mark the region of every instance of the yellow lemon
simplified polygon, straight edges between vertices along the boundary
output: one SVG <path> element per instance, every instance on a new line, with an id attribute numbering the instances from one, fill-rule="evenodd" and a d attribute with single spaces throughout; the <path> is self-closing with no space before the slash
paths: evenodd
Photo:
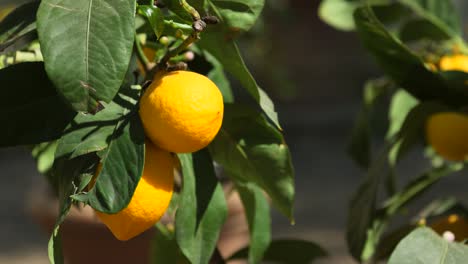
<path id="1" fill-rule="evenodd" d="M 428 142 L 438 154 L 448 160 L 458 161 L 462 161 L 468 158 L 468 116 L 454 112 L 442 112 L 433 115 L 429 118 L 426 124 L 426 138 Z"/>
<path id="2" fill-rule="evenodd" d="M 222 123 L 224 107 L 222 95 L 217 86 L 208 78 L 200 74 L 187 71 L 174 71 L 156 77 L 156 78 L 142 97 L 140 103 L 140 115 L 146 134 L 153 143 L 164 149 L 172 152 L 181 153 L 194 152 L 203 148 L 209 144 L 214 138 L 220 129 Z"/>
<path id="3" fill-rule="evenodd" d="M 146 148 L 145 163 L 143 173 L 130 202 L 126 208 L 115 214 L 108 214 L 96 211 L 98 218 L 109 228 L 116 238 L 123 241 L 128 240 L 138 235 L 151 227 L 162 217 L 169 205 L 173 193 L 174 175 L 173 176 L 174 162 L 172 156 L 169 152 L 160 149 L 149 142 L 146 142 Z"/>
<path id="4" fill-rule="evenodd" d="M 465 218 L 455 214 L 453 214 L 438 220 L 430 225 L 430 226 L 433 230 L 441 235 L 445 232 L 449 231 L 453 233 L 456 241 L 461 241 L 467 238 L 468 238 L 468 223 Z"/>
<path id="5" fill-rule="evenodd" d="M 458 54 L 456 55 L 448 56 L 444 56 L 440 59 L 439 64 L 439 68 L 443 71 L 455 71 L 453 70 L 459 71 L 468 72 L 468 56 L 466 55 Z"/>

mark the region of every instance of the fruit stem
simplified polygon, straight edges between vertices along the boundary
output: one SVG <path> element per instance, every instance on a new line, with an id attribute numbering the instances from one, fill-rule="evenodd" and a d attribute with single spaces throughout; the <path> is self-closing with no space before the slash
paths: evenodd
<path id="1" fill-rule="evenodd" d="M 136 53 L 138 58 L 144 67 L 146 73 L 148 73 L 150 70 L 150 64 L 146 56 L 145 55 L 143 50 L 139 39 L 137 35 L 135 33 L 135 41 Z"/>
<path id="2" fill-rule="evenodd" d="M 184 10 L 192 16 L 193 21 L 196 21 L 201 20 L 200 14 L 199 13 L 196 9 L 186 2 L 186 0 L 179 0 L 180 5 L 184 8 Z"/>

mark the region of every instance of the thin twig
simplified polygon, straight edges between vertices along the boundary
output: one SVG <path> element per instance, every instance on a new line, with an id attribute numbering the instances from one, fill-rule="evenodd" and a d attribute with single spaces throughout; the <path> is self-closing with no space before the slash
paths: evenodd
<path id="1" fill-rule="evenodd" d="M 148 73 L 151 69 L 150 64 L 143 50 L 140 42 L 136 34 L 135 37 L 135 44 L 137 57 L 143 66 L 144 68 L 146 73 Z"/>

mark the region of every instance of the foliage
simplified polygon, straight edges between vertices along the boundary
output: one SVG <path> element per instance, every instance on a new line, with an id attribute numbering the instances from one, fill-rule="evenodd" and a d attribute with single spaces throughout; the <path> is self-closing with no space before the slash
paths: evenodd
<path id="1" fill-rule="evenodd" d="M 466 115 L 468 76 L 461 65 L 446 71 L 439 63 L 442 57 L 449 58 L 453 55 L 459 55 L 464 59 L 468 51 L 461 29 L 461 20 L 453 1 L 427 0 L 423 1 L 415 0 L 380 1 L 376 0 L 322 0 L 319 10 L 319 15 L 324 21 L 338 30 L 355 31 L 367 51 L 373 58 L 383 73 L 382 77 L 370 80 L 364 87 L 362 110 L 357 117 L 348 151 L 354 161 L 366 171 L 366 176 L 352 198 L 348 217 L 347 236 L 348 248 L 355 259 L 364 262 L 374 263 L 382 258 L 386 258 L 398 242 L 416 226 L 416 222 L 422 218 L 422 223 L 432 221 L 428 215 L 417 214 L 407 209 L 409 205 L 445 177 L 454 175 L 464 167 L 464 162 L 451 162 L 441 153 L 437 153 L 425 139 L 426 121 L 433 115 L 440 112 L 453 112 Z M 413 232 L 398 245 L 388 263 L 465 263 L 467 259 L 465 246 L 448 243 L 426 228 L 421 228 Z M 420 175 L 406 180 L 398 174 L 398 165 L 410 151 L 420 153 L 428 159 L 428 169 Z M 388 129 L 386 135 L 379 135 L 372 131 L 372 116 L 376 111 L 386 109 L 388 117 Z M 371 138 L 379 137 L 383 143 L 382 150 L 377 155 L 372 152 Z M 408 223 L 393 228 L 394 219 L 399 218 L 405 212 Z M 452 131 L 447 131 L 448 138 Z"/>
<path id="2" fill-rule="evenodd" d="M 251 237 L 251 244 L 247 252 L 250 263 L 259 263 L 263 258 L 285 260 L 280 256 L 275 256 L 275 251 L 288 250 L 304 262 L 324 254 L 323 250 L 309 242 L 290 240 L 271 243 L 270 208 L 267 195 L 278 210 L 293 221 L 294 186 L 294 173 L 290 153 L 283 136 L 273 102 L 255 80 L 244 62 L 235 40 L 256 23 L 265 4 L 263 0 L 194 1 L 166 0 L 163 5 L 152 0 L 84 1 L 72 1 L 42 0 L 20 5 L 0 22 L 0 81 L 4 85 L 0 118 L 4 125 L 0 137 L 0 146 L 29 146 L 41 172 L 46 175 L 60 202 L 60 213 L 49 244 L 49 255 L 52 263 L 63 263 L 60 241 L 60 226 L 73 204 L 83 203 L 101 212 L 116 213 L 127 206 L 141 176 L 144 164 L 144 131 L 138 112 L 140 98 L 153 77 L 161 71 L 188 66 L 190 70 L 205 74 L 214 81 L 222 92 L 227 111 L 221 132 L 207 148 L 195 153 L 179 154 L 182 178 L 181 190 L 171 206 L 175 211 L 175 232 L 162 224 L 157 224 L 158 234 L 153 248 L 156 262 L 171 262 L 208 263 L 216 254 L 216 243 L 227 214 L 227 207 L 220 178 L 227 178 L 215 171 L 214 162 L 223 167 L 241 197 L 246 211 Z M 253 100 L 235 97 L 227 73 L 237 80 Z M 197 66 L 198 61 L 210 66 L 209 72 Z M 96 179 L 92 179 L 100 162 L 103 167 Z M 196 59 L 184 56 L 194 51 Z M 87 186 L 92 180 L 96 182 L 90 190 Z"/>

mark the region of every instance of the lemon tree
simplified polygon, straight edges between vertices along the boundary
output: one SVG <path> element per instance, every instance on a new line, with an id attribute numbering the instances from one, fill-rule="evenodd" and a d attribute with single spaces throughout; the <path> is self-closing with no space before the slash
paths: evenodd
<path id="1" fill-rule="evenodd" d="M 436 193 L 431 193 L 433 201 L 423 208 L 413 202 L 446 177 L 456 175 L 467 178 L 463 169 L 467 160 L 468 92 L 468 49 L 463 33 L 464 27 L 455 1 L 423 0 L 399 0 L 395 1 L 377 0 L 321 0 L 319 16 L 331 26 L 339 30 L 356 32 L 363 46 L 375 61 L 383 76 L 369 80 L 364 86 L 362 109 L 357 118 L 348 151 L 352 159 L 364 170 L 366 174 L 351 200 L 348 221 L 346 238 L 350 254 L 359 262 L 374 263 L 390 258 L 388 263 L 462 263 L 468 262 L 468 247 L 462 243 L 455 243 L 454 240 L 461 241 L 466 237 L 466 209 L 460 201 L 465 197 L 438 197 Z M 399 168 L 402 161 L 410 162 L 417 154 L 427 161 L 427 168 L 418 175 L 401 175 Z M 372 142 L 378 137 L 382 149 L 375 153 Z M 388 127 L 385 135 L 373 130 L 376 125 Z"/>
<path id="2" fill-rule="evenodd" d="M 251 238 L 249 246 L 237 254 L 235 258 L 247 258 L 250 263 L 259 263 L 263 258 L 273 261 L 305 263 L 326 253 L 312 242 L 288 240 L 271 241 L 270 204 L 293 223 L 294 185 L 294 171 L 288 146 L 285 141 L 273 102 L 255 80 L 243 60 L 236 41 L 256 23 L 264 6 L 264 0 L 191 1 L 181 0 L 43 0 L 28 2 L 17 6 L 0 21 L 0 80 L 2 88 L 0 147 L 25 146 L 31 149 L 39 170 L 48 180 L 60 203 L 60 213 L 49 243 L 50 263 L 63 263 L 60 239 L 61 225 L 73 205 L 84 204 L 94 209 L 98 217 L 119 240 L 129 240 L 150 228 L 157 228 L 157 253 L 153 258 L 156 263 L 199 263 L 222 262 L 216 248 L 221 229 L 227 217 L 227 206 L 223 184 L 230 181 L 240 196 L 245 209 Z M 168 223 L 158 222 L 165 215 L 173 221 Z"/>

